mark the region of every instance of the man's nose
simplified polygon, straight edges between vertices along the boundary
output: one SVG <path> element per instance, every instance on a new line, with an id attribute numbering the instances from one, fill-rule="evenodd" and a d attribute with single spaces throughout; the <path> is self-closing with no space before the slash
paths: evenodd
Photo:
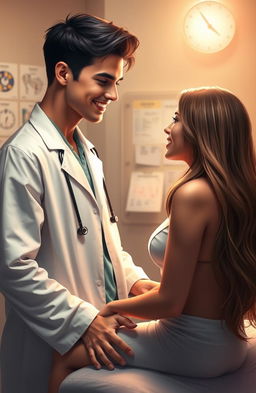
<path id="1" fill-rule="evenodd" d="M 115 85 L 113 86 L 106 91 L 105 96 L 108 99 L 112 101 L 116 101 L 119 97 L 118 95 L 117 86 Z"/>

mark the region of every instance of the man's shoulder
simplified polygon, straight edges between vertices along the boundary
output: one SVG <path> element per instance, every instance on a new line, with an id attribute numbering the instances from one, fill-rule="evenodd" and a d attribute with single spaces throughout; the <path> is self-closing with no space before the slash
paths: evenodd
<path id="1" fill-rule="evenodd" d="M 29 122 L 26 122 L 13 134 L 7 139 L 1 148 L 1 152 L 3 152 L 10 149 L 18 150 L 22 151 L 28 155 L 32 155 L 37 149 L 41 143 L 40 140 L 41 139 L 37 132 L 35 132 L 35 131 Z"/>

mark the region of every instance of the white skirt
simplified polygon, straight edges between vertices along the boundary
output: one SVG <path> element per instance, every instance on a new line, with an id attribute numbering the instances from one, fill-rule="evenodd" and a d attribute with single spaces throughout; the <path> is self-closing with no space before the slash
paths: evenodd
<path id="1" fill-rule="evenodd" d="M 201 377 L 206 378 L 219 376 L 233 371 L 239 368 L 245 359 L 248 347 L 246 342 L 241 340 L 228 330 L 224 321 L 220 320 L 215 320 L 183 314 L 177 318 L 163 319 L 154 321 L 139 323 L 137 328 L 130 330 L 126 328 L 120 328 L 118 335 L 132 347 L 135 353 L 132 357 L 122 354 L 129 366 L 150 369 L 171 374 L 192 377 Z"/>

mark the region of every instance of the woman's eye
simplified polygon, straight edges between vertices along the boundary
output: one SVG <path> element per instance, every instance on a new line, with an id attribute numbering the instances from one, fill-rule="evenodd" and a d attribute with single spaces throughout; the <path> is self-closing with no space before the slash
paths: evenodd
<path id="1" fill-rule="evenodd" d="M 176 123 L 178 121 L 178 117 L 177 116 L 173 116 L 172 118 L 174 123 Z"/>

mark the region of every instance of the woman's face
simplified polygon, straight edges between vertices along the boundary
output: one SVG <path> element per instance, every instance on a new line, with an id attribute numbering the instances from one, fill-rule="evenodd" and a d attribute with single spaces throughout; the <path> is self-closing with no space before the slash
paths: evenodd
<path id="1" fill-rule="evenodd" d="M 183 125 L 180 119 L 180 116 L 178 112 L 175 112 L 175 116 L 173 117 L 173 121 L 170 125 L 166 127 L 164 131 L 168 135 L 167 139 L 168 143 L 166 146 L 166 150 L 165 157 L 171 160 L 180 160 L 184 161 L 190 165 L 192 164 L 193 160 L 193 151 L 192 146 L 186 139 L 184 135 Z"/>

